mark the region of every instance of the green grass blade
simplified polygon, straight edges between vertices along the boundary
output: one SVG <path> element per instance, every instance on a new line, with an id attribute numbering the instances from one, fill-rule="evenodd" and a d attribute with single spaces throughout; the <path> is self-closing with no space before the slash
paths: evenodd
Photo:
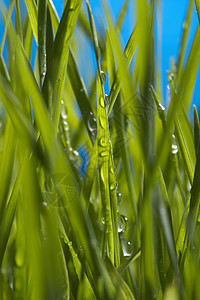
<path id="1" fill-rule="evenodd" d="M 120 11 L 119 17 L 118 17 L 116 26 L 116 30 L 120 32 L 121 31 L 121 27 L 122 27 L 125 16 L 125 15 L 127 12 L 129 1 L 130 0 L 125 0 L 123 6 Z"/>
<path id="2" fill-rule="evenodd" d="M 73 261 L 76 273 L 80 281 L 81 281 L 82 275 L 82 265 L 78 258 L 76 253 L 66 234 L 64 227 L 63 228 L 62 224 L 60 220 L 60 227 L 59 229 L 61 233 L 62 238 L 64 239 L 64 243 L 69 247 L 69 250 L 73 259 Z M 85 287 L 85 288 L 83 292 L 84 294 L 85 299 L 96 299 L 96 298 L 87 277 L 86 276 Z"/>
<path id="3" fill-rule="evenodd" d="M 160 199 L 160 203 L 158 205 L 158 210 L 159 218 L 162 229 L 163 234 L 166 241 L 167 246 L 169 253 L 170 258 L 176 277 L 180 285 L 180 273 L 177 258 L 176 249 L 173 230 L 171 215 L 171 213 L 169 203 L 169 199 L 167 191 L 162 172 L 159 169 L 159 173 L 158 177 L 160 185 L 161 191 L 164 201 Z"/>
<path id="4" fill-rule="evenodd" d="M 193 140 L 192 133 L 187 127 L 187 119 L 185 119 L 180 121 L 180 118 L 177 117 L 176 122 L 176 135 L 178 140 L 182 155 L 187 171 L 190 182 L 191 185 L 193 181 L 194 168 L 195 162 L 195 154 L 193 144 Z M 184 112 L 183 115 L 184 117 Z"/>
<path id="5" fill-rule="evenodd" d="M 23 28 L 24 44 L 24 48 L 29 61 L 31 60 L 32 45 L 33 35 L 31 26 L 28 16 L 27 16 L 24 22 Z"/>
<path id="6" fill-rule="evenodd" d="M 46 37 L 47 17 L 47 0 L 40 0 L 38 6 L 38 52 L 39 64 L 40 84 L 41 88 L 42 88 L 47 69 L 47 62 L 46 58 L 47 54 L 46 47 Z"/>
<path id="7" fill-rule="evenodd" d="M 11 88 L 4 78 L 0 75 L 0 88 L 1 86 L 0 92 L 1 98 L 8 113 L 11 119 L 15 126 L 15 128 L 20 137 L 21 134 L 22 139 L 25 141 L 29 140 L 31 145 L 35 145 L 35 133 L 33 128 L 25 115 L 21 104 L 13 92 Z"/>
<path id="8" fill-rule="evenodd" d="M 4 213 L 0 228 L 0 236 L 1 240 L 0 251 L 0 267 L 2 264 L 2 262 L 4 255 L 6 247 L 10 233 L 14 218 L 17 205 L 18 198 L 21 186 L 21 182 L 24 168 L 24 163 L 22 163 L 15 181 L 13 188 L 6 207 L 5 213 Z"/>
<path id="9" fill-rule="evenodd" d="M 128 65 L 129 65 L 132 59 L 136 49 L 137 43 L 137 27 L 135 27 L 129 39 L 124 51 L 124 55 L 127 59 Z M 113 82 L 109 95 L 110 102 L 108 111 L 108 115 L 110 115 L 110 113 L 114 104 L 118 94 L 120 90 L 121 84 L 117 75 Z M 119 72 L 118 70 L 117 73 Z M 124 65 L 124 62 L 123 63 Z M 121 64 L 120 65 L 121 67 Z"/>
<path id="10" fill-rule="evenodd" d="M 8 118 L 6 125 L 5 131 L 2 140 L 4 147 L 3 153 L 1 154 L 0 163 L 0 178 L 2 185 L 1 189 L 0 190 L 0 220 L 3 220 L 2 219 L 6 204 L 9 192 L 9 188 L 10 188 L 14 162 L 14 158 L 16 143 L 16 139 L 15 132 L 12 125 L 11 120 Z M 0 222 L 1 225 L 1 221 Z"/>
<path id="11" fill-rule="evenodd" d="M 117 198 L 116 189 L 111 188 L 112 186 L 116 186 L 116 178 L 114 169 L 113 154 L 111 150 L 111 153 L 109 161 L 109 173 L 110 191 L 110 200 L 112 213 L 113 223 L 113 229 L 114 245 L 115 263 L 116 268 L 118 268 L 120 263 L 120 248 L 119 244 L 118 227 L 118 215 Z"/>
<path id="12" fill-rule="evenodd" d="M 117 270 L 120 274 L 124 272 L 128 266 L 138 259 L 141 255 L 141 250 L 140 248 L 134 252 L 130 257 L 119 266 Z"/>
<path id="13" fill-rule="evenodd" d="M 81 3 L 81 0 L 74 0 L 76 1 L 69 0 L 66 6 L 61 19 L 56 35 L 55 40 L 54 50 L 54 54 L 56 70 L 55 78 L 60 77 L 58 76 L 62 73 L 63 67 L 65 70 L 66 61 L 70 39 L 72 35 L 77 19 Z"/>
<path id="14" fill-rule="evenodd" d="M 4 31 L 3 36 L 1 42 L 0 49 L 0 53 L 4 52 L 3 51 L 3 50 L 5 43 L 7 33 L 7 29 L 9 24 L 11 20 L 11 17 L 13 10 L 15 2 L 15 0 L 13 0 L 9 2 L 9 4 L 7 16 L 6 18 L 4 17 L 5 13 L 5 7 L 1 8 L 1 12 L 3 16 L 5 21 L 4 24 Z"/>
<path id="15" fill-rule="evenodd" d="M 195 0 L 195 3 L 198 16 L 198 17 L 200 23 L 200 4 L 198 0 Z"/>
<path id="16" fill-rule="evenodd" d="M 76 62 L 71 49 L 69 49 L 68 65 L 67 69 L 69 78 L 78 104 L 85 123 L 86 128 L 93 144 L 94 144 L 95 138 L 93 132 L 89 129 L 88 125 L 88 121 L 91 117 L 91 113 L 93 114 L 91 106 L 89 101 L 88 98 L 87 92 L 80 74 L 77 67 Z M 54 35 L 57 31 L 57 30 L 59 23 L 59 21 L 55 8 L 49 0 L 49 5 L 50 9 L 51 17 L 54 33 Z"/>
<path id="17" fill-rule="evenodd" d="M 190 0 L 188 4 L 187 14 L 185 19 L 184 24 L 182 36 L 181 43 L 179 50 L 178 60 L 177 65 L 178 74 L 177 75 L 177 82 L 178 84 L 181 75 L 183 71 L 183 63 L 185 54 L 187 38 L 189 33 L 189 27 L 191 20 L 193 8 L 193 0 Z"/>
<path id="18" fill-rule="evenodd" d="M 95 174 L 97 170 L 98 155 L 98 151 L 97 138 L 93 147 L 91 156 L 90 161 L 88 165 L 87 171 L 85 177 L 82 187 L 82 192 L 85 203 L 88 203 L 89 201 L 92 188 L 95 176 Z"/>
<path id="19" fill-rule="evenodd" d="M 198 25 L 194 39 L 192 45 L 189 56 L 187 61 L 182 80 L 180 84 L 180 91 L 183 93 L 182 102 L 187 113 L 191 99 L 197 72 L 200 58 L 200 51 L 199 47 L 200 35 L 200 26 Z M 188 77 L 188 74 L 192 75 Z"/>
<path id="20" fill-rule="evenodd" d="M 112 46 L 108 30 L 106 28 L 106 52 L 107 68 L 109 76 L 109 83 L 110 89 L 114 80 L 116 69 L 114 55 L 112 48 Z"/>
<path id="21" fill-rule="evenodd" d="M 195 105 L 193 105 L 193 124 L 194 138 L 194 142 L 195 148 L 196 158 L 198 155 L 199 148 L 200 142 L 200 128 L 198 114 L 197 109 Z"/>
<path id="22" fill-rule="evenodd" d="M 57 32 L 57 31 L 59 24 L 59 17 L 57 13 L 56 9 L 52 1 L 53 0 L 48 0 L 48 5 L 50 13 L 52 25 L 55 37 Z"/>
<path id="23" fill-rule="evenodd" d="M 197 222 L 198 215 L 199 213 L 200 193 L 200 187 L 199 183 L 200 173 L 200 152 L 198 152 L 197 160 L 195 168 L 193 184 L 192 185 L 191 194 L 190 205 L 187 223 L 187 237 L 190 244 L 191 245 L 195 242 L 194 240 L 195 236 L 194 235 Z"/>
<path id="24" fill-rule="evenodd" d="M 36 4 L 34 0 L 25 0 L 26 7 L 28 12 L 29 18 L 33 32 L 37 45 L 38 43 L 38 30 L 37 13 L 37 8 Z"/>
<path id="25" fill-rule="evenodd" d="M 86 88 L 79 72 L 72 52 L 70 48 L 69 52 L 68 65 L 67 69 L 69 78 L 78 104 L 88 133 L 91 140 L 93 144 L 94 144 L 96 137 L 95 133 L 94 135 L 95 130 L 91 130 L 89 121 L 92 117 L 94 115 L 90 104 Z"/>
<path id="26" fill-rule="evenodd" d="M 7 67 L 3 58 L 1 54 L 0 57 L 0 72 L 4 77 L 5 79 L 6 77 L 7 81 L 10 81 L 10 78 L 9 73 L 7 69 Z"/>
<path id="27" fill-rule="evenodd" d="M 95 25 L 94 20 L 89 2 L 87 2 L 87 5 L 90 23 L 92 35 L 92 39 L 96 58 L 98 72 L 97 87 L 97 132 L 98 154 L 99 158 L 98 159 L 100 179 L 101 195 L 101 199 L 103 208 L 105 223 L 105 230 L 107 250 L 107 254 L 114 266 L 114 249 L 115 247 L 114 242 L 113 231 L 115 227 L 116 219 L 116 207 L 114 207 L 114 213 L 115 215 L 113 219 L 110 197 L 116 202 L 116 197 L 114 200 L 111 194 L 113 190 L 115 194 L 116 184 L 114 179 L 114 182 L 109 182 L 109 167 L 111 151 L 110 138 L 109 134 L 108 121 L 106 112 L 105 99 L 105 95 L 103 85 L 105 82 L 104 78 L 105 74 L 101 71 L 100 54 L 100 50 L 99 46 L 97 33 Z M 117 234 L 115 229 L 115 235 Z M 118 255 L 117 257 L 117 263 L 118 261 Z"/>
<path id="28" fill-rule="evenodd" d="M 127 62 L 121 52 L 121 50 L 115 34 L 114 28 L 107 9 L 105 5 L 104 7 L 109 26 L 111 37 L 111 41 L 117 58 L 118 64 L 119 76 L 120 80 L 122 83 L 123 87 L 126 92 L 126 96 L 128 100 L 132 98 L 133 91 L 133 87 L 128 70 Z M 137 221 L 137 210 L 136 203 L 134 195 L 134 191 L 132 183 L 132 177 L 130 168 L 128 154 L 124 141 L 124 139 L 122 143 L 123 155 L 123 161 L 125 165 L 126 173 L 126 177 L 130 195 L 131 203 L 132 206 L 134 211 L 135 218 Z M 124 126 L 122 125 L 124 121 L 124 120 L 121 113 L 117 118 L 117 119 L 121 118 L 123 119 L 120 121 L 121 125 L 122 131 L 120 135 L 124 133 Z M 111 105 L 115 103 L 113 102 L 112 104 L 112 97 L 110 96 L 112 92 L 112 88 L 109 96 L 111 103 L 108 110 L 108 115 L 111 110 Z M 136 38 L 131 38 L 130 41 L 131 39 L 130 46 L 135 39 Z M 119 92 L 120 85 L 117 85 L 116 91 L 117 89 Z M 121 112 L 121 108 L 119 108 L 120 113 Z M 127 48 L 129 49 L 128 45 Z"/>
<path id="29" fill-rule="evenodd" d="M 105 222 L 105 229 L 107 244 L 107 254 L 113 264 L 114 264 L 114 252 L 113 229 L 113 225 L 111 208 L 110 197 L 110 190 L 115 190 L 116 188 L 115 182 L 109 184 L 109 164 L 110 150 L 111 152 L 110 145 L 110 140 L 108 126 L 108 121 L 106 113 L 105 104 L 105 96 L 103 92 L 101 83 L 100 78 L 98 78 L 97 85 L 97 132 L 98 150 L 98 154 L 99 158 L 98 158 L 100 181 L 101 193 L 101 197 L 104 214 Z"/>
<path id="30" fill-rule="evenodd" d="M 159 114 L 159 119 L 160 117 L 162 124 L 164 130 L 166 126 L 166 111 L 164 107 L 160 102 L 158 98 L 158 96 L 155 91 L 152 85 L 150 85 L 150 90 L 154 101 L 158 112 Z"/>
<path id="31" fill-rule="evenodd" d="M 16 32 L 19 36 L 21 41 L 23 40 L 22 30 L 21 21 L 20 13 L 19 0 L 15 0 L 15 28 Z"/>
<path id="32" fill-rule="evenodd" d="M 118 296 L 117 299 L 124 299 L 133 300 L 135 299 L 129 287 L 119 274 L 115 268 L 113 266 L 109 259 L 107 257 L 106 262 L 107 268 L 109 272 L 114 285 L 116 286 Z"/>
<path id="33" fill-rule="evenodd" d="M 87 6 L 89 18 L 91 30 L 92 36 L 92 40 L 95 53 L 97 65 L 97 69 L 99 73 L 100 78 L 102 83 L 104 82 L 104 75 L 101 70 L 101 64 L 100 59 L 101 53 L 99 45 L 98 37 L 96 28 L 92 12 L 89 2 L 87 0 Z"/>
<path id="34" fill-rule="evenodd" d="M 52 97 L 53 107 L 52 118 L 54 123 L 55 133 L 56 135 L 58 126 L 60 111 L 60 104 L 63 92 L 65 76 L 69 46 L 69 43 L 74 30 L 75 26 L 78 16 L 82 0 L 69 0 L 66 5 L 56 34 L 54 45 L 54 64 L 55 70 L 53 67 L 53 99 Z"/>

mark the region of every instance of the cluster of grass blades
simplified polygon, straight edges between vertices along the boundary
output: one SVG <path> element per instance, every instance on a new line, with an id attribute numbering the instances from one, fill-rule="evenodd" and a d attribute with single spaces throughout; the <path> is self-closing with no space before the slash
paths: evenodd
<path id="1" fill-rule="evenodd" d="M 188 116 L 200 58 L 200 28 L 198 24 L 188 58 L 186 52 L 193 2 L 189 0 L 177 63 L 171 63 L 171 69 L 168 73 L 170 92 L 168 108 L 164 107 L 161 90 L 159 44 L 154 35 L 155 26 L 159 26 L 160 14 L 160 1 L 136 0 L 135 5 L 137 22 L 123 51 L 120 45 L 120 34 L 129 1 L 124 1 L 119 17 L 114 25 L 106 1 L 101 1 L 107 30 L 98 32 L 89 2 L 84 3 L 80 0 L 66 0 L 60 21 L 52 0 L 25 0 L 27 15 L 22 17 L 18 0 L 10 0 L 8 8 L 1 3 L 1 15 L 4 25 L 4 34 L 0 43 L 0 247 L 0 299 L 40 299 L 163 299 L 167 300 L 190 299 L 200 299 L 200 246 L 200 220 L 199 215 L 200 181 L 200 128 L 197 110 L 193 106 L 193 125 Z M 96 73 L 85 84 L 80 74 L 89 70 L 80 71 L 78 57 L 82 60 L 87 60 L 88 69 L 93 63 L 80 46 L 80 37 L 91 43 L 96 59 Z M 199 2 L 195 1 L 198 16 L 200 15 Z M 34 42 L 38 47 L 34 55 Z M 105 82 L 109 92 L 105 94 Z M 131 70 L 128 65 L 134 60 Z M 33 54 L 35 63 L 31 64 Z"/>

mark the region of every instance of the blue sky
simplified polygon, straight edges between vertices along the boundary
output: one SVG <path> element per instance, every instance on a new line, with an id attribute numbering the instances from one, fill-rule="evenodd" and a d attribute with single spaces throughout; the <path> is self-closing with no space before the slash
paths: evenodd
<path id="1" fill-rule="evenodd" d="M 166 70 L 169 70 L 169 61 L 172 56 L 176 62 L 178 55 L 178 51 L 180 44 L 181 35 L 183 22 L 185 17 L 186 12 L 188 3 L 188 0 L 160 0 L 162 9 L 162 25 L 161 29 L 162 37 L 161 43 L 162 49 L 162 85 L 164 98 L 166 99 L 167 85 L 167 79 Z M 129 0 L 130 4 L 129 5 L 125 23 L 124 22 L 122 37 L 122 43 L 125 45 L 128 39 L 133 28 L 133 25 L 135 21 L 133 17 L 134 15 L 134 0 Z M 110 7 L 112 10 L 114 21 L 116 19 L 123 4 L 125 0 L 109 0 Z M 197 14 L 194 6 L 193 11 L 192 24 L 191 28 L 189 44 L 188 49 L 188 54 L 193 39 L 198 22 Z M 100 4 L 101 0 L 90 0 L 90 4 L 92 8 L 95 17 L 101 19 L 102 15 L 101 6 Z M 61 16 L 64 0 L 53 0 L 58 12 L 59 16 Z M 200 94 L 198 88 L 200 85 L 200 71 L 199 73 L 194 94 L 194 99 L 195 103 L 198 103 L 198 94 Z M 1 17 L 0 20 L 0 39 L 2 36 L 3 28 Z M 8 3 L 10 0 L 5 0 L 4 3 Z"/>

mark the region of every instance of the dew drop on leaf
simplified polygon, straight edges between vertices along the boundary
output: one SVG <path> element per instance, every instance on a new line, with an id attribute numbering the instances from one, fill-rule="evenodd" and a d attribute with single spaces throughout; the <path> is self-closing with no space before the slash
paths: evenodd
<path id="1" fill-rule="evenodd" d="M 103 216 L 101 219 L 101 223 L 104 225 L 105 224 L 105 220 Z"/>
<path id="2" fill-rule="evenodd" d="M 90 115 L 88 119 L 88 127 L 91 132 L 96 131 L 96 119 L 92 112 L 90 112 Z"/>
<path id="3" fill-rule="evenodd" d="M 100 177 L 103 183 L 105 183 L 106 179 L 105 180 L 104 169 L 104 165 L 102 164 L 100 168 Z"/>
<path id="4" fill-rule="evenodd" d="M 175 135 L 173 133 L 172 135 L 172 140 L 171 138 L 172 144 L 171 146 L 172 154 L 174 154 L 178 153 L 178 148 Z"/>
<path id="5" fill-rule="evenodd" d="M 110 168 L 110 173 L 113 174 L 114 174 L 114 169 L 112 165 Z"/>
<path id="6" fill-rule="evenodd" d="M 119 215 L 118 220 L 118 232 L 121 233 L 125 233 L 123 232 L 127 231 L 128 227 L 128 219 L 127 217 L 123 215 Z"/>
<path id="7" fill-rule="evenodd" d="M 15 256 L 15 260 L 17 267 L 21 268 L 24 264 L 24 254 L 23 253 L 19 248 L 16 252 Z"/>
<path id="8" fill-rule="evenodd" d="M 99 121 L 102 128 L 105 129 L 106 129 L 107 121 L 106 117 L 102 116 L 101 115 Z"/>
<path id="9" fill-rule="evenodd" d="M 120 205 L 122 201 L 122 196 L 120 192 L 117 192 L 117 199 L 118 205 Z"/>
<path id="10" fill-rule="evenodd" d="M 102 71 L 100 71 L 100 76 L 102 85 L 103 84 L 105 84 L 106 80 L 106 74 Z"/>
<path id="11" fill-rule="evenodd" d="M 110 185 L 110 190 L 115 190 L 116 186 L 115 182 L 112 182 Z"/>
<path id="12" fill-rule="evenodd" d="M 109 105 L 110 99 L 109 101 L 109 97 L 106 93 L 105 95 L 105 102 L 106 106 Z"/>
<path id="13" fill-rule="evenodd" d="M 106 147 L 108 144 L 108 139 L 103 136 L 99 139 L 99 145 L 102 147 Z"/>
<path id="14" fill-rule="evenodd" d="M 165 111 L 165 107 L 160 103 L 159 104 L 159 109 L 158 107 L 159 111 Z"/>
<path id="15" fill-rule="evenodd" d="M 78 151 L 74 150 L 71 148 L 70 151 L 70 157 L 71 159 L 74 163 L 77 168 L 79 168 L 81 166 L 82 162 L 81 156 L 80 155 Z"/>
<path id="16" fill-rule="evenodd" d="M 122 249 L 124 257 L 130 257 L 133 251 L 133 244 L 131 242 L 124 239 L 121 240 Z"/>
<path id="17" fill-rule="evenodd" d="M 103 108 L 105 108 L 105 104 L 104 99 L 101 95 L 100 100 L 100 106 Z"/>
<path id="18" fill-rule="evenodd" d="M 100 157 L 104 157 L 109 156 L 109 151 L 104 151 L 100 152 Z"/>

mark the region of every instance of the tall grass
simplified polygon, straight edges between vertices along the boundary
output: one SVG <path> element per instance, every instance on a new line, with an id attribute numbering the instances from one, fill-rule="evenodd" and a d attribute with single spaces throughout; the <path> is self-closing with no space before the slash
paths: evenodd
<path id="1" fill-rule="evenodd" d="M 200 28 L 198 24 L 188 58 L 186 52 L 193 2 L 189 1 L 178 57 L 168 73 L 170 92 L 168 109 L 163 105 L 160 70 L 159 44 L 154 34 L 155 26 L 159 27 L 160 13 L 159 1 L 136 0 L 137 21 L 123 52 L 120 42 L 120 34 L 129 1 L 124 1 L 118 20 L 115 25 L 106 1 L 102 1 L 106 31 L 99 31 L 89 3 L 85 7 L 80 0 L 66 0 L 60 21 L 52 0 L 24 0 L 28 14 L 23 19 L 18 0 L 10 0 L 8 10 L 2 2 L 1 13 L 4 24 L 4 34 L 0 44 L 0 187 L 0 299 L 143 299 L 162 299 L 171 300 L 200 298 L 200 269 L 199 265 L 200 251 L 200 224 L 199 211 L 200 189 L 200 155 L 199 151 L 200 129 L 197 109 L 193 106 L 193 125 L 188 118 L 200 57 Z M 80 74 L 92 69 L 93 60 L 84 50 L 80 41 L 88 40 L 93 47 L 96 63 L 95 73 L 84 82 Z M 78 58 L 87 61 L 87 70 L 80 69 Z M 198 1 L 195 1 L 198 15 L 200 11 Z M 36 55 L 33 50 L 35 41 L 37 45 Z M 109 90 L 108 96 L 105 91 L 105 83 Z M 154 22 L 157 14 L 159 22 Z M 33 54 L 35 63 L 31 65 Z M 128 69 L 133 59 L 133 67 Z"/>

